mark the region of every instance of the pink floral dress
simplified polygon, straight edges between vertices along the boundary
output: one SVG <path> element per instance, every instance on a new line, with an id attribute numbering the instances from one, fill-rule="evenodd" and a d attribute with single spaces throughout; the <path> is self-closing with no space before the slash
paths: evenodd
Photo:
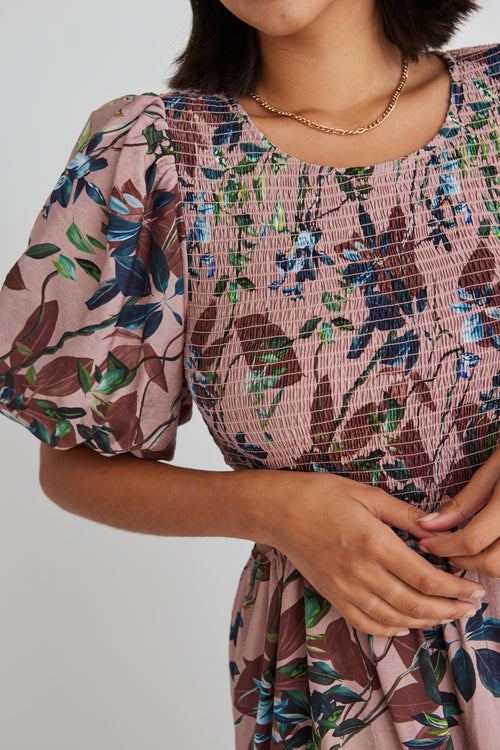
<path id="1" fill-rule="evenodd" d="M 405 501 L 433 511 L 459 491 L 498 446 L 500 399 L 500 47 L 483 46 L 444 52 L 452 81 L 448 115 L 439 133 L 423 148 L 397 160 L 356 168 L 332 168 L 302 162 L 280 150 L 261 134 L 234 98 L 187 91 L 121 97 L 92 112 L 60 177 L 36 221 L 26 250 L 8 274 L 0 294 L 0 410 L 56 450 L 84 444 L 108 457 L 126 451 L 146 459 L 172 459 L 177 426 L 187 420 L 194 400 L 230 467 L 331 472 L 379 487 Z M 262 555 L 253 548 L 236 593 L 230 628 L 230 671 L 237 750 L 331 750 L 349 745 L 350 750 L 415 748 L 454 750 L 497 747 L 500 722 L 500 581 L 467 573 L 485 586 L 488 595 L 473 617 L 387 640 L 353 630 L 278 549 Z"/>

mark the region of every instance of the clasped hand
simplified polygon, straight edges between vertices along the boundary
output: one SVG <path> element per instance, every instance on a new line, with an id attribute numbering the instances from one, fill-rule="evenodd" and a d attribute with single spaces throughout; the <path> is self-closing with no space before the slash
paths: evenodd
<path id="1" fill-rule="evenodd" d="M 441 514 L 427 517 L 424 511 L 395 497 L 381 489 L 340 476 L 327 474 L 297 474 L 293 476 L 293 496 L 298 502 L 286 502 L 273 545 L 282 550 L 309 583 L 355 628 L 372 635 L 387 637 L 407 633 L 410 628 L 427 628 L 474 614 L 485 592 L 480 583 L 441 569 L 406 544 L 393 529 L 405 530 L 420 541 L 421 547 L 439 556 L 457 555 L 452 560 L 468 570 L 492 570 L 491 544 L 500 562 L 500 542 L 495 543 L 493 527 L 500 528 L 500 489 L 496 489 L 496 477 L 500 476 L 500 455 L 496 461 L 482 467 L 467 488 L 460 493 Z M 486 508 L 462 531 L 436 537 L 436 531 L 452 528 L 457 522 L 487 503 Z"/>
<path id="2" fill-rule="evenodd" d="M 446 557 L 457 566 L 468 571 L 492 577 L 500 577 L 500 450 L 496 450 L 490 457 L 474 474 L 468 483 L 440 512 L 432 513 L 419 519 L 419 526 L 440 535 L 423 539 L 420 542 L 420 549 L 441 557 Z M 453 532 L 449 531 L 458 525 L 460 529 Z"/>

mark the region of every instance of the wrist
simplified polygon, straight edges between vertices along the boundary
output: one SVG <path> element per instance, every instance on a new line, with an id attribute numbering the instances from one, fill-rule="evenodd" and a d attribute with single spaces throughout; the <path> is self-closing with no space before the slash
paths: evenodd
<path id="1" fill-rule="evenodd" d="M 297 482 L 300 481 L 300 473 L 277 470 L 250 470 L 235 471 L 234 486 L 239 523 L 245 532 L 245 537 L 261 544 L 283 549 L 290 528 L 296 513 Z"/>
<path id="2" fill-rule="evenodd" d="M 244 514 L 246 509 L 245 524 L 250 533 L 253 541 L 274 547 L 285 553 L 294 548 L 297 541 L 297 531 L 305 532 L 307 524 L 307 517 L 312 510 L 311 503 L 317 495 L 319 475 L 308 472 L 292 472 L 281 470 L 250 470 L 242 473 L 242 485 L 239 493 L 243 501 L 240 507 Z M 315 482 L 315 490 L 310 489 Z"/>

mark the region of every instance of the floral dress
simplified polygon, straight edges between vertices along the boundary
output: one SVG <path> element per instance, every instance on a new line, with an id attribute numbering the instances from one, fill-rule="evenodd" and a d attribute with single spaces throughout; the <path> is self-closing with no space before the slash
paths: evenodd
<path id="1" fill-rule="evenodd" d="M 455 495 L 499 445 L 500 377 L 500 46 L 482 46 L 442 52 L 451 76 L 450 109 L 439 133 L 426 145 L 408 156 L 373 165 L 340 169 L 302 162 L 269 143 L 233 97 L 187 91 L 124 96 L 93 111 L 37 219 L 26 249 L 7 276 L 0 294 L 0 405 L 2 413 L 25 426 L 40 440 L 61 451 L 82 443 L 107 457 L 127 451 L 146 459 L 172 459 L 177 426 L 189 418 L 194 400 L 230 467 L 330 472 L 375 486 L 431 512 Z M 237 750 L 419 749 L 450 750 L 496 747 L 500 715 L 500 581 L 461 571 L 484 586 L 488 594 L 473 616 L 401 637 L 376 638 L 353 629 L 278 549 L 262 554 L 254 548 L 240 578 L 231 619 L 229 661 Z M 446 560 L 430 560 L 446 569 Z"/>

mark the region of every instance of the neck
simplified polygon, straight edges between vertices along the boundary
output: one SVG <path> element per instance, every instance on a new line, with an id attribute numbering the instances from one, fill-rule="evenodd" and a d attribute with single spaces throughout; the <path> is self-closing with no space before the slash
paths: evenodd
<path id="1" fill-rule="evenodd" d="M 401 54 L 397 47 L 388 41 L 383 31 L 375 0 L 336 0 L 310 25 L 296 33 L 286 36 L 272 36 L 259 31 L 262 72 L 256 88 L 257 92 L 276 106 L 297 112 L 327 112 L 333 116 L 358 117 L 359 107 L 377 106 L 380 101 L 385 101 L 397 84 L 401 74 Z"/>

